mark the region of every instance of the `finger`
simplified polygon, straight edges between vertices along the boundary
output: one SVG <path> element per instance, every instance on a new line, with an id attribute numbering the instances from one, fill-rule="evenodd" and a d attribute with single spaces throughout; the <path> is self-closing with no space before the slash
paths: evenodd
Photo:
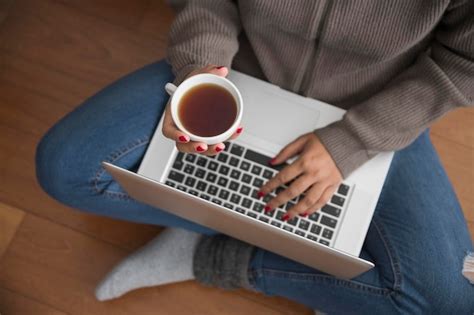
<path id="1" fill-rule="evenodd" d="M 242 134 L 243 128 L 242 126 L 239 126 L 236 131 L 230 138 L 229 140 L 233 140 L 237 138 L 238 136 Z"/>
<path id="2" fill-rule="evenodd" d="M 265 211 L 269 211 L 278 207 L 284 204 L 294 198 L 302 194 L 312 183 L 312 178 L 309 176 L 302 176 L 297 179 L 286 189 L 277 195 L 275 198 L 271 199 L 265 207 Z"/>
<path id="3" fill-rule="evenodd" d="M 306 139 L 303 135 L 286 146 L 272 159 L 270 163 L 273 165 L 277 165 L 284 162 L 290 158 L 296 155 L 301 152 L 304 146 Z"/>
<path id="4" fill-rule="evenodd" d="M 297 215 L 304 213 L 318 201 L 325 190 L 326 190 L 327 186 L 324 182 L 318 182 L 311 187 L 300 201 L 287 212 L 289 220 L 290 219 Z"/>
<path id="5" fill-rule="evenodd" d="M 188 136 L 177 128 L 172 118 L 171 113 L 170 106 L 168 105 L 165 110 L 162 131 L 164 136 L 174 141 L 181 143 L 188 143 L 190 140 L 189 136 Z"/>
<path id="6" fill-rule="evenodd" d="M 317 211 L 322 208 L 322 207 L 328 203 L 331 197 L 335 192 L 337 188 L 337 185 L 333 185 L 328 187 L 327 187 L 325 191 L 322 194 L 319 199 L 314 205 L 310 207 L 304 212 L 308 214 L 308 215 L 313 213 Z"/>
<path id="7" fill-rule="evenodd" d="M 210 66 L 207 70 L 206 72 L 209 73 L 217 75 L 222 77 L 226 77 L 227 76 L 229 71 L 227 67 L 223 66 Z"/>
<path id="8" fill-rule="evenodd" d="M 177 149 L 181 152 L 188 153 L 204 153 L 208 150 L 208 146 L 204 143 L 200 142 L 189 142 L 187 143 L 176 143 L 176 145 Z"/>
<path id="9" fill-rule="evenodd" d="M 259 191 L 259 196 L 263 196 L 269 193 L 279 187 L 289 182 L 301 174 L 302 170 L 298 162 L 296 162 L 286 167 L 261 187 Z"/>
<path id="10" fill-rule="evenodd" d="M 208 156 L 212 156 L 216 155 L 220 152 L 222 152 L 225 148 L 225 144 L 223 143 L 219 143 L 217 144 L 208 146 L 208 149 L 203 154 Z"/>

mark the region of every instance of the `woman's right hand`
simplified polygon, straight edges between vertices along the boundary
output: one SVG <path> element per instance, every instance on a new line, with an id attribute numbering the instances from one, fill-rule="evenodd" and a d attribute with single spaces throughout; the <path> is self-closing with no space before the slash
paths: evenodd
<path id="1" fill-rule="evenodd" d="M 188 135 L 178 129 L 172 118 L 170 107 L 170 102 L 168 102 L 165 111 L 162 131 L 164 136 L 176 142 L 176 147 L 180 152 L 191 153 L 198 153 L 206 155 L 215 155 L 224 150 L 226 144 L 220 143 L 209 146 L 202 142 L 191 141 Z M 209 73 L 224 77 L 226 77 L 228 73 L 228 68 L 220 66 L 210 65 L 191 72 L 186 78 L 203 73 Z M 243 128 L 239 126 L 236 132 L 231 136 L 230 140 L 237 138 L 242 132 Z"/>

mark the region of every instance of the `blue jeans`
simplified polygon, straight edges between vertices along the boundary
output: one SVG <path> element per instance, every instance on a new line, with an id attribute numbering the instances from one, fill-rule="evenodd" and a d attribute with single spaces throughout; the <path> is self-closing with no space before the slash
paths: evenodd
<path id="1" fill-rule="evenodd" d="M 473 247 L 460 206 L 427 133 L 425 131 L 412 145 L 396 153 L 361 254 L 363 258 L 376 262 L 375 268 L 352 280 L 341 280 L 265 250 L 257 248 L 249 267 L 250 282 L 255 289 L 269 295 L 282 296 L 320 310 L 337 314 L 366 314 L 370 312 L 377 314 L 444 314 L 450 312 L 457 314 L 472 314 L 474 310 L 474 288 L 461 274 L 463 259 Z M 162 61 L 143 68 L 121 79 L 98 93 L 60 121 L 44 136 L 37 150 L 37 175 L 42 188 L 54 198 L 67 205 L 93 213 L 130 221 L 183 228 L 207 234 L 215 234 L 215 231 L 138 202 L 130 198 L 101 166 L 103 160 L 131 170 L 137 169 L 164 109 L 168 97 L 164 91 L 164 84 L 173 80 L 169 65 Z"/>

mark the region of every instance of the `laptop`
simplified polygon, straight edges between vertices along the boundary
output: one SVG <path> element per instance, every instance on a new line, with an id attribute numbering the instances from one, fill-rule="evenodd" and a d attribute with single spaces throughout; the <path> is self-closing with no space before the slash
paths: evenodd
<path id="1" fill-rule="evenodd" d="M 345 111 L 341 109 L 319 101 L 289 92 L 269 83 L 232 70 L 228 76 L 241 92 L 245 106 L 242 122 L 245 130 L 239 138 L 226 144 L 225 150 L 214 157 L 178 152 L 174 142 L 163 136 L 161 119 L 137 173 L 103 162 L 104 167 L 127 192 L 134 199 L 241 240 L 343 279 L 353 278 L 374 267 L 373 263 L 359 257 L 360 252 L 393 156 L 393 152 L 380 153 L 355 171 L 341 184 L 328 203 L 318 211 L 305 218 L 300 216 L 286 222 L 281 219 L 285 211 L 297 203 L 301 196 L 268 213 L 263 210 L 266 202 L 285 186 L 261 199 L 257 197 L 258 188 L 267 180 L 275 175 L 282 166 L 273 167 L 267 162 L 287 144 L 303 134 L 341 119 Z"/>

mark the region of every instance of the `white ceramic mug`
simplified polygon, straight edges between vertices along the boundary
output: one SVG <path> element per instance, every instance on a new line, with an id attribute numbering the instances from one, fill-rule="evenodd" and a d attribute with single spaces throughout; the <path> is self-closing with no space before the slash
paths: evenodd
<path id="1" fill-rule="evenodd" d="M 243 115 L 243 103 L 241 95 L 238 89 L 232 82 L 225 78 L 212 74 L 205 73 L 192 76 L 181 83 L 178 87 L 171 83 L 165 84 L 165 89 L 171 97 L 171 114 L 175 123 L 179 129 L 190 137 L 190 140 L 205 143 L 209 145 L 215 144 L 226 141 L 234 134 L 239 126 Z M 214 84 L 224 88 L 233 96 L 237 106 L 237 114 L 234 122 L 226 131 L 218 135 L 210 137 L 204 137 L 196 135 L 188 131 L 183 125 L 178 114 L 178 111 L 182 97 L 192 88 L 202 84 Z"/>

